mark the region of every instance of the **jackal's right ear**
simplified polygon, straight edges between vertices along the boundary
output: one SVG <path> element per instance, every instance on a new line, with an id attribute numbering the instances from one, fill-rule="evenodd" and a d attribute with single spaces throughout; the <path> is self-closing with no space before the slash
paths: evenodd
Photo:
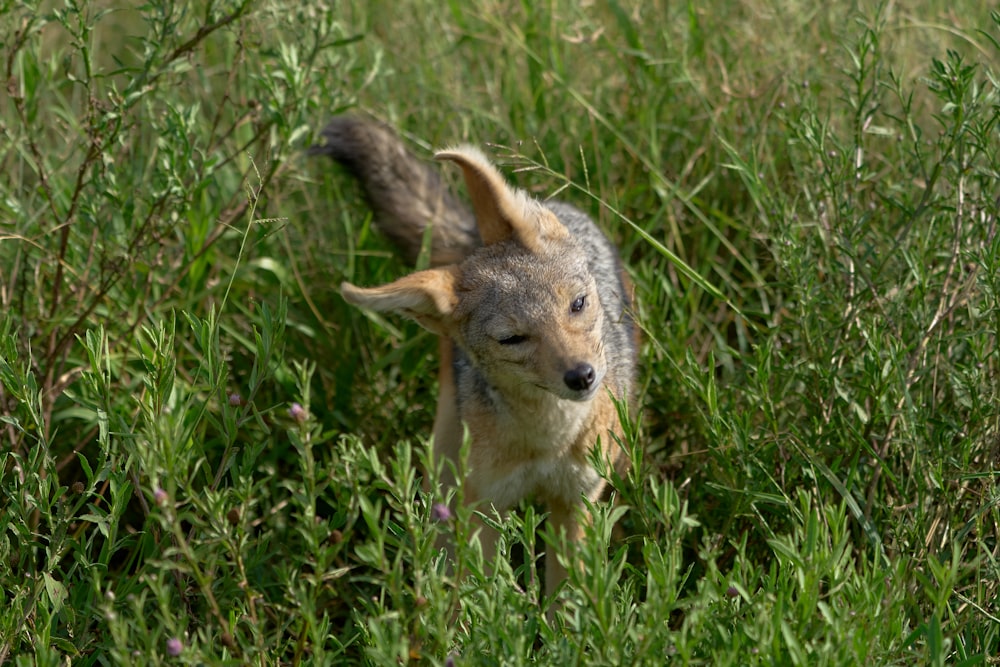
<path id="1" fill-rule="evenodd" d="M 382 286 L 370 288 L 360 288 L 346 282 L 341 284 L 341 293 L 348 302 L 360 307 L 380 312 L 397 312 L 412 319 L 431 332 L 441 335 L 449 335 L 452 327 L 452 315 L 457 304 L 456 286 L 460 275 L 457 265 L 443 267 L 412 273 L 394 282 Z"/>
<path id="2" fill-rule="evenodd" d="M 470 195 L 482 242 L 488 245 L 512 238 L 533 251 L 547 238 L 557 238 L 569 233 L 553 214 L 525 193 L 508 185 L 500 173 L 480 150 L 472 146 L 461 146 L 456 148 L 435 153 L 435 159 L 452 161 L 461 166 Z"/>

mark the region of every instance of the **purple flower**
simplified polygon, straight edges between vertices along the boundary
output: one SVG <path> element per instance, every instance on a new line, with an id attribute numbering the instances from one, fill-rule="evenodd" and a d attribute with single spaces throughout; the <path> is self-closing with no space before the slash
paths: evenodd
<path id="1" fill-rule="evenodd" d="M 154 491 L 153 495 L 155 503 L 159 506 L 163 506 L 168 500 L 168 495 L 166 491 L 159 487 L 156 487 Z"/>
<path id="2" fill-rule="evenodd" d="M 305 422 L 307 418 L 307 411 L 297 402 L 291 405 L 288 411 L 289 414 L 296 422 L 301 423 Z"/>
<path id="3" fill-rule="evenodd" d="M 431 509 L 431 517 L 433 521 L 440 522 L 448 521 L 452 515 L 450 508 L 445 503 L 435 503 Z"/>
<path id="4" fill-rule="evenodd" d="M 737 588 L 731 585 L 726 591 L 727 597 L 732 598 L 739 596 L 739 592 Z"/>
<path id="5" fill-rule="evenodd" d="M 172 657 L 178 657 L 182 652 L 184 647 L 182 641 L 178 638 L 174 637 L 167 640 L 166 645 L 167 654 Z"/>
<path id="6" fill-rule="evenodd" d="M 239 393 L 233 392 L 228 395 L 228 402 L 230 406 L 236 407 L 242 405 L 242 398 Z"/>

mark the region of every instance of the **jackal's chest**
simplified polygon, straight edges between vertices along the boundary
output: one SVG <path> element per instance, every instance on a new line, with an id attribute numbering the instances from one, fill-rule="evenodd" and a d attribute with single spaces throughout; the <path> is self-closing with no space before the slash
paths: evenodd
<path id="1" fill-rule="evenodd" d="M 530 410 L 505 412 L 490 411 L 480 415 L 466 415 L 473 438 L 469 459 L 469 480 L 479 498 L 491 502 L 499 509 L 505 509 L 529 495 L 541 500 L 577 504 L 582 495 L 591 496 L 594 489 L 602 485 L 601 479 L 590 463 L 589 455 L 597 440 L 593 423 L 596 407 L 593 401 L 577 402 L 554 399 L 550 404 L 539 405 Z"/>
<path id="2" fill-rule="evenodd" d="M 591 496 L 594 489 L 602 485 L 602 480 L 589 463 L 571 458 L 543 458 L 534 460 L 514 462 L 471 470 L 469 479 L 475 486 L 480 497 L 490 502 L 499 510 L 507 509 L 524 498 L 532 497 L 544 502 L 555 502 L 566 505 L 578 503 L 583 496 Z"/>

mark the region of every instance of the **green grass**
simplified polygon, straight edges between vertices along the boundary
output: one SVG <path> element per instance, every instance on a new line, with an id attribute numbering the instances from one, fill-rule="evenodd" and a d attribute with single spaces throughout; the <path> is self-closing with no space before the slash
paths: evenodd
<path id="1" fill-rule="evenodd" d="M 0 309 L 0 664 L 578 664 L 831 665 L 994 664 L 1000 654 L 1000 382 L 1000 199 L 1000 18 L 976 2 L 928 0 L 849 9 L 846 3 L 638 3 L 361 2 L 290 4 L 267 0 L 189 4 L 158 0 L 128 9 L 67 3 L 0 2 Z M 347 308 L 335 290 L 341 280 L 377 285 L 407 271 L 373 229 L 355 185 L 336 167 L 303 154 L 328 117 L 353 107 L 396 125 L 418 153 L 463 140 L 488 145 L 512 181 L 541 197 L 556 194 L 587 209 L 619 244 L 636 286 L 643 330 L 642 403 L 627 437 L 635 465 L 616 485 L 618 504 L 601 506 L 567 585 L 548 615 L 539 576 L 542 555 L 565 551 L 531 504 L 499 525 L 506 561 L 485 569 L 467 509 L 436 522 L 432 506 L 447 499 L 421 491 L 436 394 L 434 340 L 412 324 Z M 443 531 L 458 543 L 453 568 L 433 546 Z"/>

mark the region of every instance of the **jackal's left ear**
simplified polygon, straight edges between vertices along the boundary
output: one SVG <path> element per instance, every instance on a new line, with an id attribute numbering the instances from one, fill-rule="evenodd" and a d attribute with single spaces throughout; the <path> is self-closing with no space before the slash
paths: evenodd
<path id="1" fill-rule="evenodd" d="M 382 286 L 370 288 L 360 288 L 346 282 L 341 284 L 341 293 L 348 302 L 360 307 L 380 312 L 397 312 L 412 319 L 431 332 L 441 335 L 447 335 L 451 332 L 452 315 L 457 304 L 456 286 L 460 274 L 457 266 L 452 265 L 414 273 Z"/>
<path id="2" fill-rule="evenodd" d="M 551 212 L 525 193 L 508 185 L 500 173 L 480 150 L 472 146 L 461 146 L 456 148 L 435 153 L 435 159 L 453 161 L 461 166 L 470 195 L 480 234 L 485 246 L 512 238 L 533 251 L 547 238 L 558 238 L 569 233 Z"/>

